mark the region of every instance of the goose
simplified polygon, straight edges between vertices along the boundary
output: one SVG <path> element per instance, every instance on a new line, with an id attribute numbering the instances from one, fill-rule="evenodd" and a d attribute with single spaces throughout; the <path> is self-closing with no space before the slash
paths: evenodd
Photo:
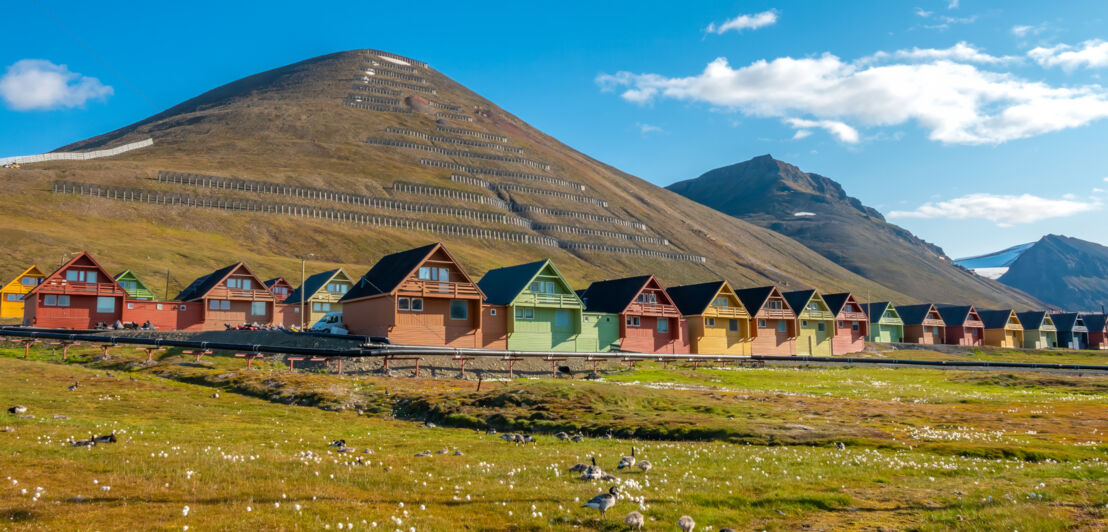
<path id="1" fill-rule="evenodd" d="M 422 452 L 414 454 L 414 457 L 430 457 L 432 453 L 428 450 Z"/>
<path id="2" fill-rule="evenodd" d="M 677 526 L 685 532 L 691 532 L 695 527 L 695 522 L 689 515 L 683 515 L 677 522 Z"/>
<path id="3" fill-rule="evenodd" d="M 522 443 L 534 443 L 536 442 L 535 438 L 531 435 L 527 434 L 529 435 L 524 435 L 520 438 L 522 438 Z"/>
<path id="4" fill-rule="evenodd" d="M 506 433 L 499 436 L 507 442 L 512 443 L 516 442 L 519 437 L 519 436 L 513 433 Z"/>
<path id="5" fill-rule="evenodd" d="M 614 506 L 618 497 L 620 489 L 618 486 L 611 486 L 607 493 L 599 494 L 588 501 L 582 506 L 585 507 L 592 508 L 598 510 L 603 518 L 607 509 L 609 509 Z"/>
<path id="6" fill-rule="evenodd" d="M 445 447 L 436 452 L 438 453 L 436 454 L 447 454 L 450 452 L 448 448 Z"/>
<path id="7" fill-rule="evenodd" d="M 594 480 L 598 479 L 604 475 L 604 473 L 600 467 L 596 465 L 596 461 L 595 457 L 590 457 L 592 465 L 586 467 L 585 471 L 582 473 L 581 478 L 583 480 Z"/>
<path id="8" fill-rule="evenodd" d="M 584 472 L 589 466 L 583 463 L 577 463 L 569 468 L 569 472 Z"/>
<path id="9" fill-rule="evenodd" d="M 79 381 L 75 381 L 74 384 L 68 387 L 68 391 L 76 391 L 79 387 Z"/>
<path id="10" fill-rule="evenodd" d="M 580 442 L 584 440 L 585 438 L 583 434 L 579 432 L 575 434 L 569 439 L 573 442 Z"/>
<path id="11" fill-rule="evenodd" d="M 844 451 L 846 449 L 846 445 L 842 442 L 836 442 L 835 444 L 837 449 L 840 451 Z"/>
<path id="12" fill-rule="evenodd" d="M 603 473 L 599 478 L 599 480 L 606 482 L 614 482 L 618 481 L 618 478 L 611 474 L 607 473 Z"/>
<path id="13" fill-rule="evenodd" d="M 101 443 L 116 443 L 118 440 L 114 433 L 95 437 L 93 439 L 94 443 L 100 444 Z"/>
<path id="14" fill-rule="evenodd" d="M 23 414 L 28 411 L 27 407 L 20 405 L 16 405 L 9 408 L 8 412 L 12 414 Z"/>
<path id="15" fill-rule="evenodd" d="M 567 433 L 563 431 L 564 432 L 559 432 L 555 434 L 555 437 L 559 440 L 564 441 L 568 439 L 569 439 L 569 435 Z"/>
<path id="16" fill-rule="evenodd" d="M 639 460 L 636 465 L 644 474 L 648 472 L 652 467 L 651 461 L 643 460 Z"/>
<path id="17" fill-rule="evenodd" d="M 634 447 L 632 447 L 630 456 L 622 456 L 617 466 L 617 469 L 621 469 L 628 468 L 634 466 L 636 462 L 635 453 L 636 452 Z"/>
<path id="18" fill-rule="evenodd" d="M 640 512 L 636 511 L 632 511 L 625 517 L 624 522 L 630 527 L 635 530 L 641 531 L 645 521 L 644 516 Z"/>
<path id="19" fill-rule="evenodd" d="M 336 447 L 343 447 L 347 444 L 346 443 L 344 439 L 340 439 L 336 440 L 333 440 L 329 445 L 329 446 Z"/>
<path id="20" fill-rule="evenodd" d="M 75 447 L 82 447 L 95 446 L 96 442 L 92 440 L 77 440 L 73 441 L 71 445 Z"/>

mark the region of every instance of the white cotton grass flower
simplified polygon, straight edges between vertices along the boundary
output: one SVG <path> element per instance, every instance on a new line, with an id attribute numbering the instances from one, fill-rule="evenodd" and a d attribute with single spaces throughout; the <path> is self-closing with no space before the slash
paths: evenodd
<path id="1" fill-rule="evenodd" d="M 247 512 L 252 512 L 252 508 L 251 506 L 247 506 L 246 509 Z"/>
<path id="2" fill-rule="evenodd" d="M 182 515 L 186 517 L 187 517 L 190 511 L 190 507 L 186 505 L 186 506 L 183 507 L 182 511 Z"/>

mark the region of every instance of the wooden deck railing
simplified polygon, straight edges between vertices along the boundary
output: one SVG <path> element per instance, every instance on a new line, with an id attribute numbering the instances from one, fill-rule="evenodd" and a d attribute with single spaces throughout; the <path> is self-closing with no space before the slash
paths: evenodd
<path id="1" fill-rule="evenodd" d="M 785 309 L 770 309 L 766 308 L 757 314 L 759 319 L 795 319 L 795 316 L 793 312 Z"/>
<path id="2" fill-rule="evenodd" d="M 76 295 L 115 296 L 121 296 L 126 294 L 122 288 L 110 283 L 92 283 L 72 281 L 54 280 L 43 284 L 39 291 L 45 294 Z"/>
<path id="3" fill-rule="evenodd" d="M 641 315 L 664 317 L 680 317 L 680 313 L 676 307 L 671 305 L 640 303 L 632 303 L 625 313 Z"/>
<path id="4" fill-rule="evenodd" d="M 714 317 L 725 318 L 734 318 L 741 319 L 750 317 L 748 313 L 745 309 L 738 307 L 725 307 L 713 306 L 709 309 L 715 310 Z"/>
<path id="5" fill-rule="evenodd" d="M 515 302 L 516 305 L 523 306 L 552 307 L 562 308 L 577 307 L 581 306 L 580 300 L 576 296 L 564 294 L 548 294 L 528 293 L 526 294 L 521 294 Z"/>
<path id="6" fill-rule="evenodd" d="M 839 313 L 838 319 L 846 321 L 864 321 L 868 319 L 866 314 L 863 312 L 855 312 L 845 311 Z"/>
<path id="7" fill-rule="evenodd" d="M 403 283 L 398 291 L 399 295 L 405 296 L 426 297 L 459 298 L 480 298 L 480 293 L 474 285 L 470 283 L 461 283 L 445 282 L 422 280 L 413 280 Z"/>

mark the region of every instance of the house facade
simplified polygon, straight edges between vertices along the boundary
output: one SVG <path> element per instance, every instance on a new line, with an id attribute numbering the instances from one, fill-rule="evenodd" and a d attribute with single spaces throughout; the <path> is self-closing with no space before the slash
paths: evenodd
<path id="1" fill-rule="evenodd" d="M 973 346 L 984 346 L 984 325 L 978 312 L 973 305 L 936 305 L 946 325 L 944 343 L 952 345 Z"/>
<path id="2" fill-rule="evenodd" d="M 823 295 L 823 299 L 835 317 L 834 329 L 832 339 L 832 354 L 847 354 L 860 352 L 865 349 L 865 343 L 869 328 L 869 320 L 864 308 L 850 292 Z"/>
<path id="3" fill-rule="evenodd" d="M 1024 329 L 1015 311 L 1010 309 L 998 310 L 983 310 L 978 311 L 984 326 L 984 345 L 993 347 L 1012 348 L 1022 348 L 1024 344 Z"/>
<path id="4" fill-rule="evenodd" d="M 45 278 L 24 296 L 24 310 L 23 325 L 44 328 L 89 329 L 110 325 L 123 319 L 123 302 L 127 294 L 109 273 L 86 252 L 82 252 Z"/>
<path id="5" fill-rule="evenodd" d="M 273 324 L 275 312 L 275 300 L 272 294 L 258 277 L 244 263 L 239 262 L 198 278 L 179 293 L 175 300 L 186 304 L 186 308 L 199 304 L 200 327 L 204 330 L 221 330 L 228 326 L 239 326 L 245 324 Z"/>
<path id="6" fill-rule="evenodd" d="M 353 286 L 354 282 L 342 268 L 338 268 L 315 274 L 307 278 L 301 287 L 296 288 L 284 296 L 283 305 L 292 309 L 283 308 L 281 314 L 285 320 L 293 319 L 295 323 L 285 323 L 286 326 L 301 326 L 300 319 L 301 297 L 303 297 L 304 314 L 306 317 L 304 325 L 310 329 L 325 316 L 330 313 L 342 313 L 342 307 L 341 300 Z M 279 283 L 275 283 L 269 287 L 271 292 L 280 289 Z"/>
<path id="7" fill-rule="evenodd" d="M 943 344 L 946 338 L 945 323 L 942 316 L 933 304 L 918 304 L 914 305 L 897 306 L 897 310 L 904 324 L 904 342 L 920 344 Z"/>
<path id="8" fill-rule="evenodd" d="M 43 281 L 45 274 L 34 265 L 32 265 L 0 289 L 0 318 L 22 319 L 24 315 L 24 296 Z"/>
<path id="9" fill-rule="evenodd" d="M 657 353 L 689 353 L 687 323 L 658 280 L 652 275 L 594 282 L 586 289 L 581 297 L 587 312 L 619 315 L 619 349 L 628 352 Z"/>
<path id="10" fill-rule="evenodd" d="M 835 325 L 834 315 L 820 294 L 814 290 L 789 291 L 783 294 L 789 305 L 796 313 L 797 336 L 795 341 L 797 355 L 828 356 L 832 355 L 832 340 Z"/>
<path id="11" fill-rule="evenodd" d="M 1050 316 L 1057 330 L 1058 343 L 1059 347 L 1071 349 L 1087 349 L 1089 341 L 1089 332 L 1084 323 L 1083 317 L 1077 313 L 1055 313 Z"/>
<path id="12" fill-rule="evenodd" d="M 508 349 L 526 351 L 595 351 L 598 347 L 598 321 L 591 326 L 589 334 L 584 334 L 584 304 L 552 262 L 548 260 L 490 270 L 477 284 L 485 296 L 485 304 L 494 307 L 504 308 L 505 333 Z"/>
<path id="13" fill-rule="evenodd" d="M 864 304 L 871 323 L 867 337 L 868 341 L 880 343 L 899 343 L 904 341 L 904 323 L 894 305 L 890 302 L 876 302 Z"/>
<path id="14" fill-rule="evenodd" d="M 706 283 L 669 287 L 667 292 L 681 312 L 688 324 L 690 353 L 701 354 L 750 355 L 752 337 L 750 332 L 751 316 L 745 308 L 733 289 L 727 281 L 714 281 Z"/>
<path id="15" fill-rule="evenodd" d="M 1104 314 L 1086 314 L 1082 316 L 1085 325 L 1088 331 L 1088 348 L 1100 350 L 1108 350 L 1108 315 Z"/>
<path id="16" fill-rule="evenodd" d="M 1046 311 L 1029 311 L 1016 314 L 1024 328 L 1024 347 L 1030 349 L 1045 349 L 1058 347 L 1057 330 L 1051 317 Z"/>
<path id="17" fill-rule="evenodd" d="M 264 281 L 264 284 L 270 291 L 273 295 L 276 303 L 284 303 L 285 301 L 293 291 L 294 287 L 283 277 L 278 277 Z"/>
<path id="18" fill-rule="evenodd" d="M 129 299 L 140 300 L 152 300 L 156 299 L 155 293 L 150 289 L 138 277 L 132 270 L 128 269 L 116 275 L 115 279 L 127 293 Z"/>
<path id="19" fill-rule="evenodd" d="M 779 290 L 771 286 L 735 290 L 736 294 L 752 317 L 751 338 L 751 353 L 759 355 L 797 355 L 797 325 L 796 314 Z"/>

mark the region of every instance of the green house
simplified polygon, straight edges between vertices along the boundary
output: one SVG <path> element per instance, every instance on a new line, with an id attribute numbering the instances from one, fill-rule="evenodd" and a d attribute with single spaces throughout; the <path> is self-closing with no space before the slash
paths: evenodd
<path id="1" fill-rule="evenodd" d="M 146 286 L 137 276 L 132 270 L 128 269 L 116 275 L 114 279 L 117 281 L 127 294 L 129 299 L 142 300 L 152 300 L 156 299 L 155 293 Z"/>
<path id="2" fill-rule="evenodd" d="M 486 297 L 485 305 L 504 308 L 508 349 L 524 351 L 586 351 L 607 350 L 603 342 L 610 344 L 618 340 L 618 320 L 611 315 L 585 313 L 583 303 L 551 261 L 543 261 L 490 270 L 477 284 Z"/>
<path id="3" fill-rule="evenodd" d="M 782 294 L 790 306 L 797 314 L 797 326 L 796 351 L 798 355 L 827 356 L 832 355 L 832 339 L 835 333 L 835 316 L 820 294 L 813 289 L 789 292 Z"/>
<path id="4" fill-rule="evenodd" d="M 904 323 L 891 302 L 875 302 L 863 304 L 863 308 L 869 313 L 870 325 L 870 330 L 866 341 L 882 343 L 897 343 L 902 342 L 904 337 L 903 330 Z"/>

